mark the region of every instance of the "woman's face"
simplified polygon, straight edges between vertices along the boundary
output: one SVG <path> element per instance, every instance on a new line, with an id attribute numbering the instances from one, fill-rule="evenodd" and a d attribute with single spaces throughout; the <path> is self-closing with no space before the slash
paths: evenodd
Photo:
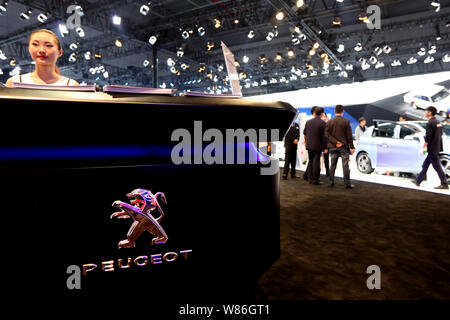
<path id="1" fill-rule="evenodd" d="M 29 51 L 32 58 L 36 63 L 36 65 L 55 65 L 57 60 L 62 54 L 62 50 L 59 50 L 56 39 L 50 34 L 43 32 L 39 32 L 32 35 L 29 44 Z"/>

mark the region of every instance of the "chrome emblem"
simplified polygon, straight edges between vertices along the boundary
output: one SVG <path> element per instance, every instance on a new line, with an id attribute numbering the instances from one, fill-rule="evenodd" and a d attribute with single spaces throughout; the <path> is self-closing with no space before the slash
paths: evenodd
<path id="1" fill-rule="evenodd" d="M 135 246 L 135 242 L 143 232 L 147 231 L 151 234 L 155 236 L 152 240 L 152 245 L 165 243 L 168 239 L 167 234 L 161 226 L 160 223 L 164 216 L 164 213 L 158 202 L 158 197 L 160 197 L 163 203 L 167 203 L 164 193 L 158 192 L 154 195 L 148 190 L 138 188 L 127 194 L 127 198 L 130 200 L 130 204 L 120 201 L 114 201 L 112 206 L 121 210 L 112 214 L 110 218 L 116 217 L 120 219 L 133 218 L 134 221 L 127 234 L 127 239 L 120 241 L 118 245 L 119 248 L 129 248 Z M 150 213 L 157 208 L 160 214 L 158 218 L 156 218 Z"/>

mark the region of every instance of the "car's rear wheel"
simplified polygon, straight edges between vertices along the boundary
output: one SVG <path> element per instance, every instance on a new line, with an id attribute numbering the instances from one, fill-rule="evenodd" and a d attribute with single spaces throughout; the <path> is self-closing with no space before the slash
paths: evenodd
<path id="1" fill-rule="evenodd" d="M 440 158 L 440 162 L 445 174 L 446 174 L 447 182 L 450 183 L 450 155 L 441 155 Z"/>
<path id="2" fill-rule="evenodd" d="M 369 156 L 366 152 L 362 152 L 358 154 L 357 159 L 357 165 L 358 169 L 361 173 L 368 174 L 372 173 L 374 170 L 372 166 L 371 161 Z"/>

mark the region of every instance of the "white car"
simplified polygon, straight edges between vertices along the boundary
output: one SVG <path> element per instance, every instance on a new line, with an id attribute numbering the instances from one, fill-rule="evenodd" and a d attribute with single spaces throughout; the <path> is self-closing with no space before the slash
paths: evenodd
<path id="1" fill-rule="evenodd" d="M 374 120 L 374 126 L 369 127 L 361 137 L 356 149 L 356 158 L 358 169 L 361 173 L 369 174 L 375 170 L 382 171 L 389 171 L 408 172 L 418 174 L 422 169 L 422 164 L 426 156 L 423 150 L 424 138 L 426 131 L 427 121 L 413 121 L 399 122 L 383 120 Z M 443 150 L 439 155 L 440 162 L 445 173 L 448 181 L 450 181 L 450 125 L 446 124 L 443 127 L 442 141 L 443 145 Z"/>
<path id="2" fill-rule="evenodd" d="M 449 117 L 450 109 L 450 94 L 449 90 L 442 86 L 436 85 L 432 85 L 420 89 L 408 92 L 404 97 L 404 101 L 417 109 L 425 109 L 430 106 L 434 106 L 438 110 L 438 114 L 445 118 Z"/>

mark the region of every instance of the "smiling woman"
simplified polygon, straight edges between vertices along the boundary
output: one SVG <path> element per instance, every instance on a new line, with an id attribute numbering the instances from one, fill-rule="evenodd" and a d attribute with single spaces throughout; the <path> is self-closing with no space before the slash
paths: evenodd
<path id="1" fill-rule="evenodd" d="M 17 75 L 9 78 L 6 84 L 9 87 L 13 87 L 14 82 L 33 84 L 50 85 L 79 85 L 77 81 L 63 76 L 59 72 L 56 63 L 63 53 L 58 37 L 52 31 L 44 29 L 40 29 L 32 32 L 29 39 L 28 48 L 29 52 L 35 64 L 35 70 L 30 73 L 22 75 Z"/>

